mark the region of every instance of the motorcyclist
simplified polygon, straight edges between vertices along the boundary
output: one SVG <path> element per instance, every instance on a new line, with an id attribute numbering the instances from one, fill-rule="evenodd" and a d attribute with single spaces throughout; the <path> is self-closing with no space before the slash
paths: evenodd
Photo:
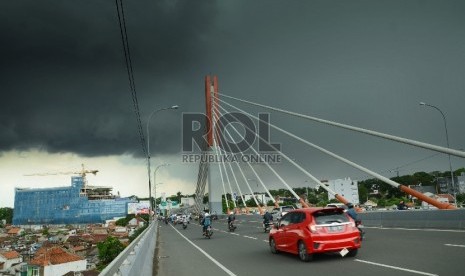
<path id="1" fill-rule="evenodd" d="M 269 222 L 273 220 L 273 216 L 269 212 L 267 209 L 265 213 L 263 216 L 264 221 L 263 222 L 265 225 L 269 223 Z"/>
<path id="2" fill-rule="evenodd" d="M 203 235 L 205 235 L 206 231 L 209 225 L 210 227 L 211 223 L 211 218 L 209 213 L 207 212 L 206 212 L 203 217 L 201 223 L 202 226 L 203 224 Z"/>
<path id="3" fill-rule="evenodd" d="M 361 221 L 358 217 L 358 215 L 355 209 L 353 204 L 349 202 L 345 205 L 348 207 L 347 213 L 355 222 L 355 224 L 360 233 L 362 241 L 364 238 L 365 233 L 364 231 L 361 227 Z"/>
<path id="4" fill-rule="evenodd" d="M 186 223 L 187 225 L 188 221 L 188 217 L 186 215 L 182 215 L 181 221 L 182 223 Z"/>
<path id="5" fill-rule="evenodd" d="M 359 219 L 358 218 L 358 215 L 355 209 L 353 204 L 349 202 L 349 203 L 346 204 L 347 208 L 348 207 L 347 213 L 356 223 Z"/>
<path id="6" fill-rule="evenodd" d="M 230 227 L 230 226 L 235 220 L 234 212 L 232 210 L 229 214 L 228 219 L 228 227 Z"/>

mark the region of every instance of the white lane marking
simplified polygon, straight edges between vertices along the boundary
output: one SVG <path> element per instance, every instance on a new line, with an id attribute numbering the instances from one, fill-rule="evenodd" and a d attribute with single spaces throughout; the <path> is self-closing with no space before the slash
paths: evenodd
<path id="1" fill-rule="evenodd" d="M 465 249 L 465 245 L 451 244 L 445 244 L 445 246 L 458 247 L 464 247 Z"/>
<path id="2" fill-rule="evenodd" d="M 232 235 L 240 236 L 240 234 L 234 233 L 229 233 Z"/>
<path id="3" fill-rule="evenodd" d="M 410 272 L 423 275 L 434 276 L 438 276 L 438 274 L 434 274 L 420 271 L 409 269 L 399 267 L 388 265 L 383 264 L 379 263 L 372 262 L 358 259 L 355 259 L 355 261 L 374 265 L 384 267 L 393 269 L 398 270 Z"/>
<path id="4" fill-rule="evenodd" d="M 232 276 L 236 276 L 236 274 L 235 274 L 224 266 L 219 262 L 211 256 L 201 248 L 195 244 L 182 234 L 174 227 L 172 226 L 173 229 L 188 242 L 197 249 L 201 252 L 208 258 L 224 271 L 229 275 Z"/>
<path id="5" fill-rule="evenodd" d="M 251 239 L 257 240 L 257 238 L 244 235 L 243 237 Z"/>
<path id="6" fill-rule="evenodd" d="M 457 230 L 439 229 L 422 229 L 408 228 L 384 227 L 372 227 L 364 226 L 364 228 L 378 229 L 383 230 L 399 230 L 412 231 L 416 231 L 435 232 L 448 232 L 461 233 L 465 233 L 465 230 Z"/>
<path id="7" fill-rule="evenodd" d="M 267 243 L 270 241 L 266 240 L 262 240 Z"/>

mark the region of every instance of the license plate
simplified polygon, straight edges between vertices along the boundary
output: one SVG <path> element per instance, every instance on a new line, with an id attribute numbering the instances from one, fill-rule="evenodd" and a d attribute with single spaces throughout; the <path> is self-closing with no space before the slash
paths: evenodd
<path id="1" fill-rule="evenodd" d="M 348 252 L 349 254 L 349 250 L 348 250 L 345 248 L 343 249 L 339 252 L 342 257 L 344 257 Z"/>
<path id="2" fill-rule="evenodd" d="M 329 226 L 329 232 L 338 232 L 343 230 L 343 227 L 341 226 Z"/>

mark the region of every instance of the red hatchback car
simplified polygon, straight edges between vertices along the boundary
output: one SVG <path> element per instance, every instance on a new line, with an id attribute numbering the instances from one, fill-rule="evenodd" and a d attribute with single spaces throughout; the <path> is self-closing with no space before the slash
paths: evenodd
<path id="1" fill-rule="evenodd" d="M 269 233 L 269 242 L 271 253 L 277 253 L 280 251 L 298 254 L 301 261 L 310 261 L 314 254 L 320 253 L 339 252 L 343 256 L 347 255 L 352 257 L 356 256 L 357 252 L 361 245 L 360 233 L 356 226 L 354 221 L 346 214 L 342 208 L 304 208 L 287 212 Z"/>

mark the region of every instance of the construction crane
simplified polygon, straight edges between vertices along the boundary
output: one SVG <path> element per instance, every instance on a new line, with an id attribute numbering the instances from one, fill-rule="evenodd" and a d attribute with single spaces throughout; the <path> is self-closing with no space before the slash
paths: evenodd
<path id="1" fill-rule="evenodd" d="M 82 165 L 82 169 L 79 171 L 60 172 L 46 173 L 40 173 L 26 174 L 23 176 L 42 176 L 57 175 L 61 175 L 76 174 L 82 176 L 84 181 L 84 189 L 86 188 L 87 184 L 87 180 L 85 176 L 90 173 L 94 175 L 95 175 L 100 171 L 96 170 L 86 170 L 84 164 L 80 164 Z"/>
<path id="2" fill-rule="evenodd" d="M 99 170 L 86 170 L 84 166 L 84 164 L 82 164 L 82 170 L 80 171 L 61 172 L 47 173 L 40 173 L 26 174 L 23 176 L 42 176 L 55 175 L 59 175 L 76 174 L 80 175 L 83 177 L 87 176 L 86 175 L 86 174 L 91 173 L 94 175 L 96 175 L 98 171 Z"/>
<path id="3" fill-rule="evenodd" d="M 76 174 L 81 176 L 83 179 L 83 187 L 81 187 L 79 192 L 80 196 L 85 196 L 89 198 L 89 200 L 104 199 L 112 199 L 116 197 L 112 193 L 112 187 L 106 186 L 97 186 L 87 185 L 86 174 L 92 173 L 90 174 L 96 175 L 99 170 L 89 170 L 85 169 L 84 164 L 82 164 L 82 169 L 79 171 L 60 172 L 42 173 L 25 174 L 24 176 L 40 176 L 61 175 Z"/>

